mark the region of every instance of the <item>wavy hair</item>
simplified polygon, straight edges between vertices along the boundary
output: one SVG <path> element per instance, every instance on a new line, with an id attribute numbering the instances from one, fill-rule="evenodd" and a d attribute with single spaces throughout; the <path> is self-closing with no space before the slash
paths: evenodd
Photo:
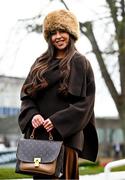
<path id="1" fill-rule="evenodd" d="M 39 57 L 37 59 L 33 65 L 32 65 L 28 78 L 25 82 L 22 89 L 24 92 L 25 93 L 30 95 L 35 93 L 37 90 L 42 89 L 43 89 L 48 86 L 48 83 L 43 76 L 44 73 L 49 70 L 50 66 L 49 65 L 51 60 L 55 58 L 56 50 L 56 49 L 51 42 L 51 39 L 49 39 L 48 44 L 48 48 L 46 52 L 44 53 Z M 70 36 L 68 45 L 67 45 L 64 58 L 60 60 L 59 65 L 60 70 L 62 78 L 61 82 L 60 83 L 59 92 L 64 94 L 65 95 L 67 94 L 68 90 L 68 81 L 70 73 L 70 61 L 72 58 L 76 50 L 75 45 L 75 41 L 73 37 L 71 36 Z"/>

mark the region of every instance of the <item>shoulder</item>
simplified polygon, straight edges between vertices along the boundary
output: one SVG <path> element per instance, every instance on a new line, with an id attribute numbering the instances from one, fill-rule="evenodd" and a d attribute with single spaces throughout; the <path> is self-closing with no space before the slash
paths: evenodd
<path id="1" fill-rule="evenodd" d="M 86 74 L 86 78 L 89 79 L 88 81 L 92 80 L 91 81 L 95 80 L 94 79 L 94 75 L 92 67 L 90 61 L 83 55 L 78 52 L 77 51 L 71 61 L 72 65 L 71 64 L 72 67 L 70 68 L 73 68 L 74 70 L 74 68 L 78 71 L 83 73 L 84 74 L 85 73 Z"/>
<path id="2" fill-rule="evenodd" d="M 82 54 L 78 52 L 76 52 L 71 60 L 71 66 L 78 66 L 82 68 L 87 71 L 91 69 L 92 69 L 91 66 L 91 65 L 88 59 Z"/>
<path id="3" fill-rule="evenodd" d="M 75 63 L 84 63 L 86 61 L 86 57 L 77 51 L 74 55 L 71 61 Z"/>

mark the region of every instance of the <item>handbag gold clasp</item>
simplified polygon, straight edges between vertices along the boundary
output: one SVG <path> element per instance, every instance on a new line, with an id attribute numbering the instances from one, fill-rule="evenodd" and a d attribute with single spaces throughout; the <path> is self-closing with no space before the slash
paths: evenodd
<path id="1" fill-rule="evenodd" d="M 34 165 L 35 167 L 39 167 L 39 163 L 41 162 L 41 158 L 34 158 Z"/>

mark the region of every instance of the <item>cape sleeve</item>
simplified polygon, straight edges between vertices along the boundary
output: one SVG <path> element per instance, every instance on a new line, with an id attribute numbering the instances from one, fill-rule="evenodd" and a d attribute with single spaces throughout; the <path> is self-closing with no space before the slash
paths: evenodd
<path id="1" fill-rule="evenodd" d="M 28 129 L 28 125 L 32 125 L 30 123 L 34 115 L 39 114 L 39 111 L 38 111 L 36 106 L 32 99 L 31 98 L 27 96 L 28 97 L 24 96 L 26 97 L 22 100 L 21 104 L 21 108 L 20 113 L 18 119 L 18 121 L 20 128 L 23 134 L 24 132 L 25 134 L 27 127 Z"/>
<path id="2" fill-rule="evenodd" d="M 77 96 L 79 100 L 75 103 L 71 104 L 65 109 L 59 111 L 49 117 L 51 120 L 54 126 L 58 131 L 63 138 L 70 136 L 84 129 L 89 122 L 94 112 L 95 89 L 95 85 L 93 72 L 90 64 L 89 61 L 84 58 L 83 57 L 78 60 L 79 58 L 78 56 L 78 59 L 76 58 L 75 57 L 75 61 L 72 62 L 71 67 L 71 74 L 69 82 L 69 93 L 74 96 Z"/>
<path id="3" fill-rule="evenodd" d="M 29 126 L 31 125 L 31 121 L 33 116 L 37 114 L 39 114 L 38 108 L 37 107 L 35 103 L 31 97 L 24 93 L 23 88 L 22 89 L 20 94 L 21 104 L 20 111 L 18 119 L 18 123 L 23 134 L 24 133 L 25 133 L 28 127 Z M 27 83 L 28 82 L 30 82 L 30 74 L 29 74 L 26 79 L 23 85 Z"/>

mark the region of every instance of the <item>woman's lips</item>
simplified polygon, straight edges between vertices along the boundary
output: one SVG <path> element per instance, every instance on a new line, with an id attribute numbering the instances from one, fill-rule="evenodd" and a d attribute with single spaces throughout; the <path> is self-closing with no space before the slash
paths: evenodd
<path id="1" fill-rule="evenodd" d="M 58 41 L 55 43 L 59 46 L 63 45 L 64 43 L 64 41 Z"/>

